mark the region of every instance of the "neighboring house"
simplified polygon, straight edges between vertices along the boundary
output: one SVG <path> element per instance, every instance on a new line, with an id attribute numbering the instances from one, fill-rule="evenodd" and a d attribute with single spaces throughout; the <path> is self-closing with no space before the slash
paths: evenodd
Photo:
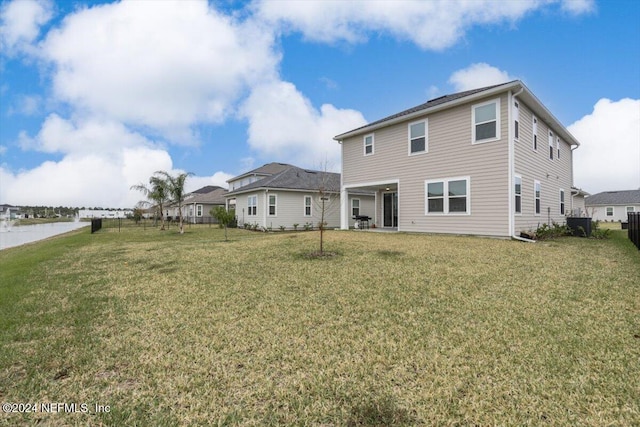
<path id="1" fill-rule="evenodd" d="M 182 205 L 182 211 L 183 221 L 186 223 L 200 224 L 207 223 L 217 223 L 217 221 L 210 213 L 211 209 L 220 206 L 225 207 L 226 202 L 225 197 L 227 190 L 218 186 L 206 186 L 185 195 Z M 176 203 L 168 205 L 165 209 L 166 218 L 170 220 L 175 220 L 178 216 L 178 207 Z"/>
<path id="2" fill-rule="evenodd" d="M 585 198 L 591 195 L 587 192 L 577 187 L 572 187 L 571 190 L 572 203 L 572 207 L 570 215 L 574 217 L 584 217 L 588 216 L 586 211 Z"/>
<path id="3" fill-rule="evenodd" d="M 404 231 L 482 235 L 506 237 L 519 236 L 520 232 L 535 229 L 543 223 L 564 223 L 566 214 L 572 210 L 571 189 L 573 185 L 573 150 L 580 144 L 520 80 L 444 96 L 334 137 L 342 148 L 341 228 L 347 228 L 349 217 L 347 200 L 354 191 L 366 190 L 376 192 L 374 220 L 377 226 Z"/>
<path id="4" fill-rule="evenodd" d="M 616 191 L 608 191 L 595 194 L 590 196 L 585 199 L 586 209 L 588 213 L 594 220 L 607 221 L 619 221 L 626 222 L 628 212 L 640 212 L 640 189 L 636 190 Z"/>
<path id="5" fill-rule="evenodd" d="M 118 210 L 114 210 L 86 209 L 80 209 L 78 212 L 78 217 L 82 219 L 99 218 L 126 218 L 133 215 L 133 211 L 128 209 L 123 210 L 119 209 Z"/>
<path id="6" fill-rule="evenodd" d="M 0 219 L 7 220 L 12 220 L 21 218 L 20 209 L 19 207 L 14 206 L 6 204 L 2 204 L 1 206 L 0 204 Z"/>
<path id="7" fill-rule="evenodd" d="M 335 173 L 303 169 L 292 165 L 280 163 L 271 163 L 228 180 L 230 190 L 226 196 L 229 207 L 235 208 L 239 226 L 247 224 L 276 230 L 282 228 L 293 229 L 296 223 L 301 230 L 307 223 L 317 227 L 324 207 L 326 227 L 331 228 L 340 226 L 340 175 Z M 349 195 L 350 215 L 373 215 L 373 196 L 369 193 L 360 191 Z M 348 222 L 353 225 L 354 221 L 352 217 Z M 324 195 L 319 194 L 322 188 Z"/>

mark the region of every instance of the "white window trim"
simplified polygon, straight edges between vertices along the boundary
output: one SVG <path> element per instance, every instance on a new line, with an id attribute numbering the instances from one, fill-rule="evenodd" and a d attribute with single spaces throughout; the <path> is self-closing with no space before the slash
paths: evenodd
<path id="1" fill-rule="evenodd" d="M 303 216 L 306 217 L 311 217 L 313 214 L 313 197 L 306 194 L 303 198 Z M 307 208 L 306 201 L 308 198 L 310 202 L 309 207 L 309 214 L 306 213 L 306 206 Z"/>
<path id="2" fill-rule="evenodd" d="M 470 183 L 470 176 L 465 176 L 463 177 L 458 177 L 444 178 L 425 180 L 424 194 L 425 200 L 424 213 L 428 216 L 466 216 L 471 214 L 471 206 Z M 450 181 L 459 181 L 464 179 L 466 182 L 466 212 L 449 212 L 449 203 L 448 186 Z M 443 212 L 428 212 L 428 184 L 433 183 L 437 183 L 442 181 L 443 185 Z"/>
<path id="3" fill-rule="evenodd" d="M 560 151 L 561 141 L 559 137 L 556 137 L 556 145 L 557 155 L 557 159 L 560 160 Z"/>
<path id="4" fill-rule="evenodd" d="M 196 216 L 198 217 L 202 217 L 203 215 L 203 205 L 199 204 L 197 205 L 196 206 Z"/>
<path id="5" fill-rule="evenodd" d="M 267 216 L 272 217 L 277 217 L 277 194 L 268 193 L 267 196 Z M 270 213 L 271 203 L 271 199 L 272 195 L 275 199 L 275 203 L 273 206 L 276 208 L 274 209 L 275 213 L 273 214 Z"/>
<path id="6" fill-rule="evenodd" d="M 428 147 L 429 149 L 428 140 L 428 119 L 424 119 L 415 121 L 408 124 L 407 128 L 408 134 L 408 156 L 415 156 L 424 154 L 428 153 Z M 412 142 L 411 133 L 411 126 L 419 123 L 424 123 L 425 127 L 425 136 L 424 134 L 425 142 L 425 150 L 423 151 L 411 152 L 411 140 Z"/>
<path id="7" fill-rule="evenodd" d="M 370 156 L 374 154 L 375 152 L 375 138 L 373 133 L 369 134 L 368 134 L 363 137 L 363 155 L 366 156 Z M 371 153 L 367 153 L 366 151 L 367 147 L 366 140 L 367 142 L 367 138 L 371 138 L 371 145 L 370 143 L 371 149 Z"/>
<path id="8" fill-rule="evenodd" d="M 550 161 L 552 161 L 554 160 L 553 149 L 553 142 L 554 136 L 553 131 L 549 130 L 549 134 L 548 141 L 549 147 L 548 156 Z"/>
<path id="9" fill-rule="evenodd" d="M 472 105 L 471 110 L 472 141 L 472 145 L 481 144 L 496 141 L 501 139 L 501 121 L 500 114 L 501 116 L 500 98 L 496 98 L 482 103 Z M 475 109 L 487 105 L 494 103 L 496 104 L 496 136 L 492 138 L 483 139 L 483 140 L 476 141 L 476 132 L 475 113 Z M 489 121 L 486 121 L 478 124 L 489 123 Z"/>
<path id="10" fill-rule="evenodd" d="M 257 213 L 258 199 L 257 195 L 250 195 L 252 196 L 247 196 L 247 216 L 257 216 Z M 251 207 L 255 207 L 255 213 L 251 213 Z M 252 199 L 254 202 L 254 204 L 251 204 Z"/>
<path id="11" fill-rule="evenodd" d="M 609 217 L 609 216 L 614 217 L 615 215 L 615 210 L 613 206 L 606 206 L 605 209 L 605 217 Z M 610 207 L 611 209 L 611 215 L 608 215 L 607 212 L 607 211 Z"/>
<path id="12" fill-rule="evenodd" d="M 565 189 L 560 188 L 559 191 L 559 214 L 562 215 L 566 215 L 566 194 L 564 190 Z M 564 204 L 564 208 L 563 210 L 563 206 Z"/>
<path id="13" fill-rule="evenodd" d="M 635 207 L 633 206 L 626 206 L 625 208 L 625 212 L 627 213 L 631 212 L 631 213 L 635 212 Z"/>
<path id="14" fill-rule="evenodd" d="M 538 134 L 537 129 L 538 121 L 536 116 L 532 116 L 532 150 L 537 153 Z"/>
<path id="15" fill-rule="evenodd" d="M 514 214 L 518 216 L 522 216 L 523 205 L 522 202 L 522 187 L 523 189 L 522 182 L 522 176 L 518 174 L 514 174 L 513 191 L 514 191 Z M 520 212 L 517 211 L 517 205 L 515 202 L 515 197 L 517 197 L 518 196 L 516 192 L 516 179 L 520 179 Z"/>
<path id="16" fill-rule="evenodd" d="M 542 212 L 542 206 L 541 202 L 542 198 L 542 189 L 541 182 L 536 180 L 534 180 L 534 187 L 533 191 L 534 201 L 534 216 L 540 216 Z M 540 211 L 536 213 L 536 201 L 539 200 L 540 202 Z M 540 186 L 540 195 L 536 197 L 536 187 Z"/>
<path id="17" fill-rule="evenodd" d="M 353 212 L 354 208 L 354 201 L 358 201 L 358 205 L 359 213 L 358 215 L 360 215 L 361 203 L 360 199 L 358 198 L 355 198 L 351 199 L 351 214 L 352 218 L 354 216 Z"/>

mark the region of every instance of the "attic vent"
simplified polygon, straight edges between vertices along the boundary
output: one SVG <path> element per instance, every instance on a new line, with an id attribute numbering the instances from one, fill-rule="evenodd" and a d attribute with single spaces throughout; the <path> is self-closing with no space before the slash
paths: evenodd
<path id="1" fill-rule="evenodd" d="M 431 102 L 445 98 L 450 95 L 444 95 L 436 98 L 434 98 L 432 99 L 427 102 Z"/>

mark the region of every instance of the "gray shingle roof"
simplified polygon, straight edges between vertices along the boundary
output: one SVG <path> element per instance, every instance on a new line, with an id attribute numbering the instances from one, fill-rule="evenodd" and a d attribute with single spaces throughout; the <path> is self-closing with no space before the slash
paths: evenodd
<path id="1" fill-rule="evenodd" d="M 638 190 L 608 191 L 595 194 L 586 198 L 585 199 L 585 206 L 604 205 L 633 205 L 640 204 L 640 189 Z"/>
<path id="2" fill-rule="evenodd" d="M 310 170 L 300 168 L 290 165 L 285 165 L 288 167 L 279 172 L 242 187 L 226 194 L 229 195 L 240 193 L 259 188 L 275 188 L 293 190 L 301 190 L 318 191 L 319 188 L 324 187 L 326 191 L 335 192 L 340 192 L 340 174 L 336 173 Z"/>
<path id="3" fill-rule="evenodd" d="M 397 118 L 415 113 L 419 111 L 424 110 L 462 98 L 481 92 L 489 90 L 497 87 L 514 83 L 515 81 L 508 82 L 461 92 L 447 95 L 432 99 L 427 102 L 381 119 L 367 124 L 361 127 L 352 130 L 346 133 L 356 132 L 361 129 L 380 124 Z"/>
<path id="4" fill-rule="evenodd" d="M 193 192 L 185 197 L 184 203 L 187 204 L 197 203 L 210 204 L 218 204 L 225 205 L 225 195 L 227 194 L 227 190 L 221 187 L 217 186 L 207 186 Z M 211 190 L 205 193 L 205 189 L 209 189 Z"/>
<path id="5" fill-rule="evenodd" d="M 237 180 L 246 176 L 257 175 L 263 175 L 267 176 L 271 175 L 276 174 L 293 166 L 285 163 L 271 162 L 260 167 L 247 172 L 227 180 L 227 182 L 231 182 Z"/>

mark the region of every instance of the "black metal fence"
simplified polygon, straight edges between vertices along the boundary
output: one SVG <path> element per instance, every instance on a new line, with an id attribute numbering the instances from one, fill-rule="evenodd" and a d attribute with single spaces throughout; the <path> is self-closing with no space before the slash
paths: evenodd
<path id="1" fill-rule="evenodd" d="M 628 215 L 628 238 L 633 242 L 636 247 L 640 250 L 640 212 L 629 212 Z"/>
<path id="2" fill-rule="evenodd" d="M 98 219 L 92 219 L 91 222 L 91 232 L 92 234 L 102 228 L 102 219 L 100 218 L 96 218 Z"/>

